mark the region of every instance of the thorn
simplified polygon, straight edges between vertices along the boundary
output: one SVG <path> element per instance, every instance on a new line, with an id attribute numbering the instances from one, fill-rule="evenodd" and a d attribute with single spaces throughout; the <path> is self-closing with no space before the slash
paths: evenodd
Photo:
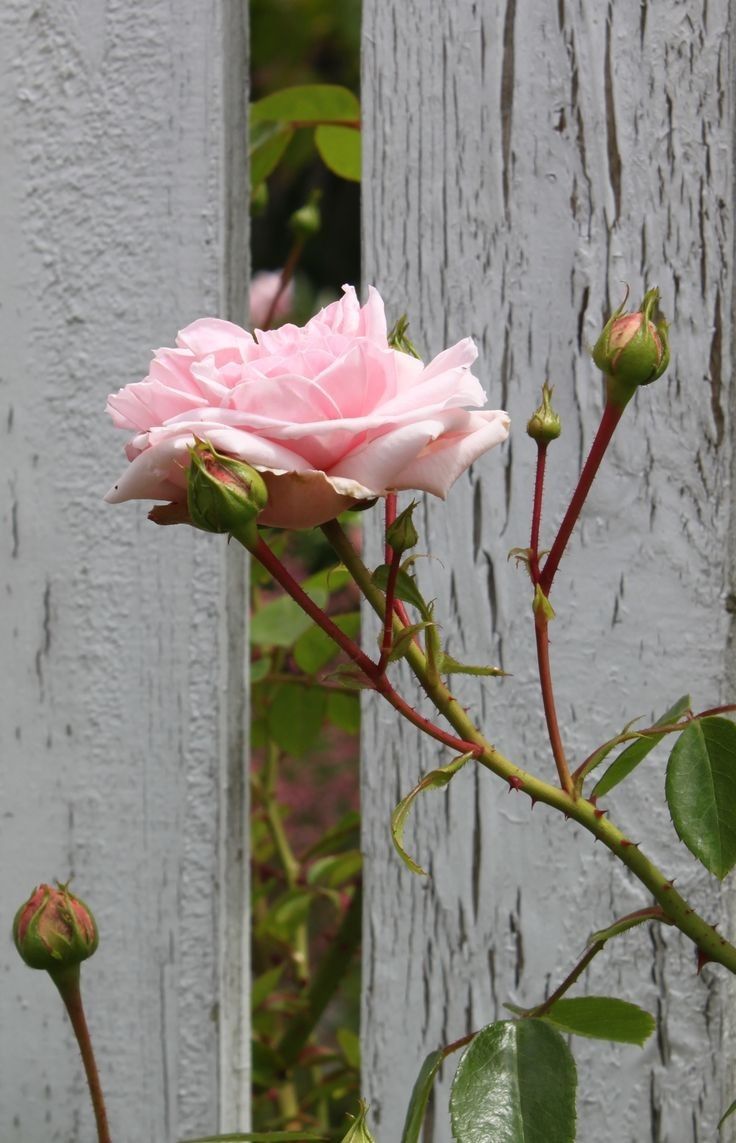
<path id="1" fill-rule="evenodd" d="M 604 809 L 599 809 L 595 808 L 594 811 L 594 815 L 597 820 L 600 820 L 608 811 Z"/>
<path id="2" fill-rule="evenodd" d="M 591 805 L 596 806 L 598 798 L 598 794 L 592 794 L 589 799 L 588 799 Z"/>
<path id="3" fill-rule="evenodd" d="M 662 887 L 662 891 L 668 891 L 672 889 L 673 887 L 673 883 L 672 881 L 668 881 L 664 883 Z"/>
<path id="4" fill-rule="evenodd" d="M 633 844 L 630 840 L 626 838 L 622 838 L 620 844 L 622 848 L 625 848 L 630 846 Z"/>
<path id="5" fill-rule="evenodd" d="M 517 791 L 523 788 L 523 782 L 518 776 L 512 775 L 508 778 L 509 789 L 509 793 L 513 790 Z"/>
<path id="6" fill-rule="evenodd" d="M 537 803 L 537 799 L 530 795 L 531 807 L 532 811 L 533 810 Z"/>
<path id="7" fill-rule="evenodd" d="M 702 949 L 698 948 L 697 951 L 697 964 L 696 975 L 700 975 L 703 968 L 706 964 L 712 961 L 712 958 L 706 953 Z"/>

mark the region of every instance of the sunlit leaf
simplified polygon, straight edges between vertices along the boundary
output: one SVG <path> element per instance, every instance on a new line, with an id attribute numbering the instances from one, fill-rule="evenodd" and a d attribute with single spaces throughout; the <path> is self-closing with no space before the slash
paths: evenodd
<path id="1" fill-rule="evenodd" d="M 356 96 L 346 88 L 338 85 L 319 84 L 293 86 L 274 92 L 251 104 L 250 113 L 250 125 L 271 121 L 282 121 L 301 124 L 340 123 L 359 121 L 360 117 L 360 103 Z"/>
<path id="2" fill-rule="evenodd" d="M 314 745 L 321 731 L 325 716 L 327 697 L 324 688 L 317 686 L 307 686 L 297 683 L 292 684 L 284 683 L 277 688 L 268 711 L 268 729 L 273 739 L 284 751 L 295 757 L 300 757 Z"/>
<path id="3" fill-rule="evenodd" d="M 490 666 L 481 666 L 462 663 L 445 653 L 441 657 L 438 666 L 440 674 L 462 674 L 476 676 L 483 676 L 502 677 L 508 674 L 501 668 Z"/>
<path id="4" fill-rule="evenodd" d="M 251 186 L 253 191 L 262 184 L 279 163 L 294 134 L 294 130 L 287 123 L 263 123 L 252 129 L 249 159 Z"/>
<path id="5" fill-rule="evenodd" d="M 251 643 L 266 646 L 290 647 L 300 636 L 312 626 L 313 621 L 291 597 L 284 595 L 268 602 L 256 609 L 251 619 L 249 634 Z M 318 606 L 324 607 L 328 597 L 327 589 L 323 586 L 313 587 L 306 592 Z"/>
<path id="6" fill-rule="evenodd" d="M 361 176 L 361 134 L 359 130 L 349 127 L 329 125 L 331 126 L 319 126 L 315 132 L 315 145 L 326 166 L 340 177 L 351 181 L 360 182 Z"/>
<path id="7" fill-rule="evenodd" d="M 424 599 L 413 576 L 402 569 L 398 572 L 395 591 L 395 597 L 417 608 L 426 617 L 428 610 L 428 605 Z M 372 580 L 375 586 L 385 592 L 388 583 L 389 565 L 383 564 L 376 568 L 372 575 Z"/>
<path id="8" fill-rule="evenodd" d="M 435 1077 L 444 1060 L 444 1054 L 440 1049 L 429 1054 L 424 1061 L 413 1088 L 401 1138 L 401 1143 L 419 1143 L 422 1131 L 427 1106 L 434 1082 Z"/>
<path id="9" fill-rule="evenodd" d="M 627 777 L 666 735 L 663 734 L 645 736 L 634 741 L 618 756 L 605 772 L 594 788 L 592 795 L 602 797 Z M 690 695 L 683 695 L 653 724 L 655 726 L 675 723 L 691 706 Z"/>
<path id="10" fill-rule="evenodd" d="M 296 1132 L 276 1132 L 238 1133 L 204 1137 L 195 1139 L 183 1140 L 179 1143 L 328 1143 L 327 1137 L 302 1131 Z"/>
<path id="11" fill-rule="evenodd" d="M 358 1070 L 360 1066 L 360 1041 L 358 1036 L 352 1029 L 345 1027 L 340 1027 L 336 1033 L 336 1038 L 346 1062 L 351 1069 Z"/>
<path id="12" fill-rule="evenodd" d="M 682 732 L 671 753 L 667 768 L 666 797 L 676 831 L 693 855 L 716 877 L 723 879 L 736 863 L 736 726 L 726 718 L 708 717 L 692 723 Z"/>
<path id="13" fill-rule="evenodd" d="M 576 1068 L 571 1054 L 561 1034 L 540 1020 L 498 1021 L 479 1032 L 462 1056 L 453 1084 L 450 1102 L 453 1136 L 457 1143 L 545 1143 L 573 1143 L 575 1136 Z"/>
<path id="14" fill-rule="evenodd" d="M 564 1032 L 586 1037 L 633 1044 L 642 1046 L 655 1029 L 656 1021 L 652 1015 L 636 1005 L 616 998 L 593 996 L 558 1000 L 541 1018 Z"/>
<path id="15" fill-rule="evenodd" d="M 307 674 L 314 675 L 328 664 L 339 652 L 338 646 L 319 626 L 313 624 L 294 642 L 294 655 L 297 665 Z M 331 617 L 340 630 L 355 640 L 360 634 L 360 613 L 356 611 Z"/>
<path id="16" fill-rule="evenodd" d="M 307 876 L 307 884 L 312 885 L 321 885 L 331 888 L 339 888 L 348 882 L 354 881 L 362 866 L 362 856 L 360 851 L 355 850 L 336 855 L 321 857 L 310 866 Z"/>
<path id="17" fill-rule="evenodd" d="M 426 871 L 411 858 L 403 847 L 403 832 L 413 801 L 422 790 L 445 787 L 453 777 L 473 755 L 466 753 L 456 758 L 445 766 L 431 771 L 402 799 L 393 812 L 391 819 L 391 828 L 392 838 L 396 849 L 403 861 L 412 872 L 426 877 Z"/>

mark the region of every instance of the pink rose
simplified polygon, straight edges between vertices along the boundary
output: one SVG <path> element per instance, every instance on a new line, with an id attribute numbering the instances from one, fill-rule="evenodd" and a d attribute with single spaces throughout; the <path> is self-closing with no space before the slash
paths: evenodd
<path id="1" fill-rule="evenodd" d="M 260 271 L 253 276 L 250 286 L 249 299 L 250 323 L 255 328 L 262 328 L 265 324 L 270 311 L 271 305 L 280 285 L 281 271 Z M 294 287 L 292 278 L 280 296 L 273 315 L 274 322 L 289 315 L 293 301 L 293 291 Z"/>
<path id="2" fill-rule="evenodd" d="M 373 288 L 362 308 L 352 287 L 346 287 L 344 296 L 318 313 L 302 329 L 290 324 L 254 336 L 227 321 L 204 317 L 179 333 L 176 348 L 157 351 L 147 379 L 127 386 L 107 400 L 115 425 L 135 432 L 125 449 L 131 463 L 106 498 L 110 503 L 140 498 L 186 503 L 188 448 L 196 437 L 207 440 L 216 450 L 244 460 L 264 474 L 270 499 L 258 522 L 290 528 L 307 528 L 329 520 L 350 506 L 403 489 L 420 489 L 444 498 L 453 483 L 481 454 L 508 437 L 509 417 L 502 411 L 465 411 L 485 404 L 484 390 L 469 370 L 478 353 L 470 338 L 439 354 L 429 365 L 388 347 L 383 301 Z"/>

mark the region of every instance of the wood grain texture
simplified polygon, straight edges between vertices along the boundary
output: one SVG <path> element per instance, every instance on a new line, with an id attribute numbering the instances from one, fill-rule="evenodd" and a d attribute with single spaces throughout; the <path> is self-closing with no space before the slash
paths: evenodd
<path id="1" fill-rule="evenodd" d="M 205 312 L 243 319 L 247 281 L 243 128 L 246 96 L 245 14 L 236 1 L 131 4 L 116 0 L 69 0 L 57 5 L 7 0 L 0 17 L 0 119 L 2 198 L 0 209 L 0 417 L 3 451 L 0 497 L 3 608 L 0 612 L 0 807 L 0 923 L 8 932 L 15 907 L 38 881 L 74 875 L 73 888 L 94 907 L 101 932 L 101 949 L 83 972 L 85 991 L 116 1143 L 172 1143 L 183 1136 L 246 1127 L 247 1059 L 235 1030 L 243 1013 L 248 972 L 243 797 L 244 633 L 237 623 L 245 596 L 244 564 L 217 538 L 149 525 L 145 505 L 105 506 L 101 498 L 124 463 L 121 435 L 103 414 L 107 392 L 146 374 L 150 348 L 171 343 L 178 328 Z M 0 956 L 0 1139 L 28 1143 L 90 1139 L 93 1131 L 80 1064 L 57 998 L 46 977 L 24 969 L 6 937 Z M 236 624 L 225 623 L 232 601 Z"/>
<path id="2" fill-rule="evenodd" d="M 636 714 L 650 720 L 691 686 L 696 707 L 725 698 L 732 413 L 733 122 L 730 6 L 723 0 L 622 0 L 618 4 L 538 0 L 366 0 L 364 11 L 364 239 L 366 280 L 379 286 L 394 316 L 407 309 L 413 338 L 429 354 L 470 333 L 481 348 L 477 371 L 494 407 L 506 407 L 512 416 L 512 438 L 459 481 L 445 506 L 433 500 L 423 508 L 424 535 L 431 555 L 421 571 L 429 596 L 437 596 L 452 655 L 503 665 L 514 677 L 457 688 L 495 743 L 526 766 L 552 774 L 535 679 L 528 579 L 505 559 L 511 546 L 527 544 L 535 452 L 523 429 L 545 379 L 555 385 L 564 439 L 551 450 L 542 541 L 549 545 L 600 416 L 603 391 L 587 350 L 629 281 L 635 296 L 656 282 L 672 325 L 673 363 L 667 376 L 632 401 L 555 583 L 552 658 L 566 746 L 577 761 Z M 441 755 L 376 702 L 366 704 L 363 785 L 367 887 L 363 1014 L 363 1084 L 379 1139 L 398 1139 L 410 1088 L 425 1053 L 504 1013 L 503 1002 L 536 1003 L 574 964 L 589 932 L 648 901 L 638 886 L 577 828 L 504 788 L 488 774 L 465 769 L 448 789 L 421 799 L 406 841 L 433 876 L 421 881 L 401 867 L 391 848 L 387 821 L 394 803 Z M 628 933 L 587 972 L 584 989 L 634 998 L 659 1016 L 659 1034 L 642 1050 L 577 1040 L 574 1045 L 580 1075 L 579 1140 L 667 1143 L 713 1140 L 718 1116 L 733 1096 L 733 1038 L 724 1036 L 725 986 L 719 968 L 695 976 L 693 948 L 667 930 Z M 639 776 L 607 799 L 612 816 L 661 861 L 712 920 L 734 927 L 719 893 L 676 839 L 663 806 L 663 755 L 655 754 Z M 449 1141 L 447 1102 L 453 1063 L 439 1084 L 425 1143 Z M 379 519 L 366 514 L 369 550 L 379 562 Z"/>

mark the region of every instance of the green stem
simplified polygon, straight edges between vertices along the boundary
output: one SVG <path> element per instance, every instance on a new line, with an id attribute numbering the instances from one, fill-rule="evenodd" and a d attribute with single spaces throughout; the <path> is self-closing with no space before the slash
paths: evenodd
<path id="1" fill-rule="evenodd" d="M 80 986 L 80 973 L 79 964 L 50 974 L 60 994 L 70 1020 L 79 1048 L 89 1088 L 96 1124 L 99 1143 L 112 1143 L 110 1135 L 104 1099 L 93 1049 L 82 1001 Z"/>
<path id="2" fill-rule="evenodd" d="M 307 993 L 305 1010 L 291 1022 L 276 1050 L 286 1070 L 295 1064 L 329 1002 L 334 995 L 350 965 L 353 956 L 360 943 L 362 911 L 362 886 L 358 881 L 337 933 L 320 963 Z"/>
<path id="3" fill-rule="evenodd" d="M 480 763 L 515 789 L 526 793 L 534 803 L 541 802 L 575 821 L 601 842 L 645 885 L 667 916 L 709 959 L 721 964 L 736 975 L 736 948 L 714 930 L 674 888 L 672 883 L 637 846 L 592 803 L 582 798 L 574 800 L 564 790 L 543 781 L 516 765 L 488 742 L 444 684 L 428 678 L 426 657 L 415 645 L 410 645 L 406 655 L 407 661 L 428 696 L 463 740 L 477 747 L 476 755 Z M 372 583 L 370 574 L 337 521 L 323 525 L 323 531 L 372 607 L 383 617 L 384 596 Z"/>

